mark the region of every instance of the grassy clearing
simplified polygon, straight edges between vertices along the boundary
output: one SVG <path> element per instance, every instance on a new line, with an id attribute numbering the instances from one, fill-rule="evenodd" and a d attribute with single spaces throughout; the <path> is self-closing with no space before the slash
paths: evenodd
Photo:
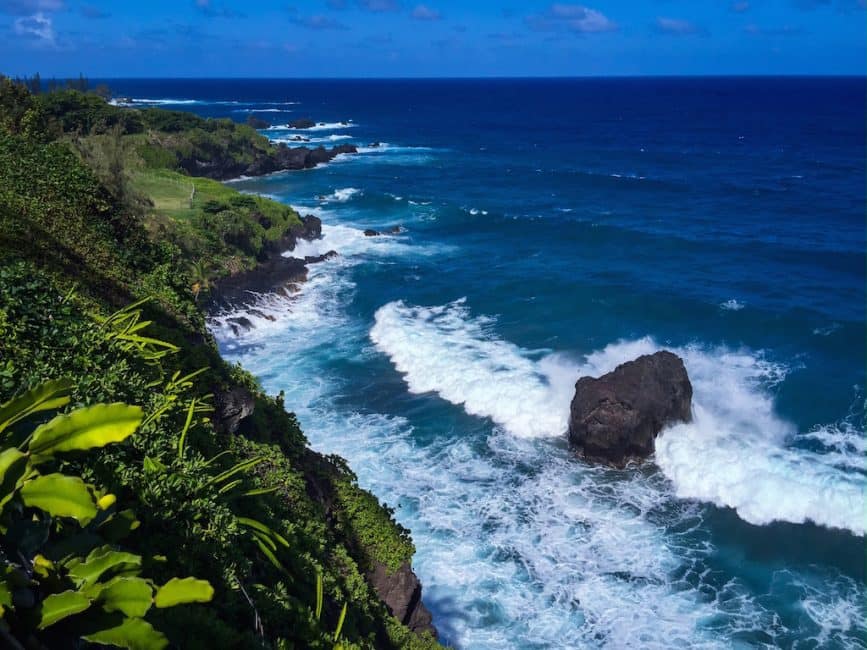
<path id="1" fill-rule="evenodd" d="M 178 219 L 189 220 L 197 210 L 195 204 L 197 189 L 193 179 L 169 170 L 158 170 L 148 169 L 132 173 L 131 184 L 134 190 L 150 199 L 153 204 L 155 211 Z"/>

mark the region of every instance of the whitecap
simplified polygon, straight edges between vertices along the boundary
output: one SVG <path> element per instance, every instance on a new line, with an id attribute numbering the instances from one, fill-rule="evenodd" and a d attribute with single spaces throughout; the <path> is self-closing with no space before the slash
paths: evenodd
<path id="1" fill-rule="evenodd" d="M 671 426 L 656 441 L 656 460 L 680 498 L 700 500 L 732 508 L 747 522 L 760 525 L 782 520 L 793 523 L 810 522 L 864 536 L 867 528 L 864 505 L 867 500 L 867 482 L 863 473 L 840 470 L 838 457 L 791 447 L 798 430 L 776 414 L 770 389 L 785 378 L 787 367 L 766 360 L 760 353 L 688 346 L 671 349 L 683 358 L 694 388 L 693 422 Z M 494 336 L 491 319 L 471 316 L 463 300 L 436 307 L 412 307 L 397 301 L 378 309 L 370 336 L 378 348 L 386 353 L 413 393 L 435 392 L 448 401 L 462 406 L 468 414 L 489 418 L 515 436 L 525 438 L 562 436 L 565 430 L 574 380 L 583 375 L 597 376 L 613 370 L 619 364 L 662 348 L 650 338 L 619 342 L 588 355 L 582 364 L 553 354 L 534 362 L 532 353 Z"/>
<path id="2" fill-rule="evenodd" d="M 337 130 L 359 126 L 350 120 L 343 122 L 321 122 L 307 128 L 293 127 L 289 124 L 279 125 L 273 125 L 267 130 L 303 131 L 307 132 L 310 131 Z"/>
<path id="3" fill-rule="evenodd" d="M 721 309 L 729 311 L 738 311 L 742 310 L 745 306 L 745 304 L 735 299 L 730 299 L 719 304 Z"/>
<path id="4" fill-rule="evenodd" d="M 336 202 L 344 203 L 350 200 L 354 197 L 361 194 L 362 190 L 352 187 L 337 189 L 332 194 L 319 197 L 319 200 L 325 203 Z"/>

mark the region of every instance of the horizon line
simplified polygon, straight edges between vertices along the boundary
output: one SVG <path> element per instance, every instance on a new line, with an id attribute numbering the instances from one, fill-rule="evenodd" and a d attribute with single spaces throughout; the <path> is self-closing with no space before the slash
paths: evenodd
<path id="1" fill-rule="evenodd" d="M 237 81 L 241 80 L 260 81 L 425 81 L 496 80 L 595 80 L 618 79 L 724 79 L 753 78 L 758 79 L 793 78 L 863 79 L 867 82 L 867 75 L 860 73 L 837 73 L 833 74 L 817 73 L 717 73 L 713 74 L 614 74 L 562 75 L 494 75 L 440 76 L 290 76 L 283 77 L 279 76 L 146 76 L 142 75 L 122 76 L 83 75 L 85 79 L 105 81 L 120 80 L 146 80 Z M 47 80 L 76 78 L 84 73 L 79 72 L 73 77 L 66 75 L 43 75 L 40 71 L 31 74 L 19 75 L 0 73 L 10 78 L 28 78 L 36 74 Z"/>

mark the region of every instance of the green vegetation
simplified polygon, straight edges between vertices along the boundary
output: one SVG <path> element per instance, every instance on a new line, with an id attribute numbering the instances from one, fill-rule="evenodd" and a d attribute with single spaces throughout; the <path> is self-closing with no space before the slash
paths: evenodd
<path id="1" fill-rule="evenodd" d="M 71 381 L 48 381 L 0 406 L 0 529 L 5 560 L 0 569 L 0 636 L 10 648 L 23 647 L 18 640 L 50 646 L 72 638 L 129 648 L 165 648 L 169 640 L 144 619 L 151 607 L 165 608 L 187 603 L 211 601 L 214 590 L 206 580 L 172 578 L 161 586 L 141 576 L 143 567 L 157 560 L 116 549 L 117 544 L 140 526 L 132 510 L 117 509 L 115 495 L 103 493 L 76 476 L 59 473 L 41 473 L 43 468 L 52 469 L 63 455 L 121 442 L 134 433 L 143 419 L 142 409 L 124 404 L 99 404 L 60 415 L 32 430 L 18 426 L 39 414 L 68 405 Z"/>
<path id="2" fill-rule="evenodd" d="M 103 613 L 142 622 L 116 623 L 131 632 L 148 629 L 182 648 L 438 648 L 433 638 L 417 636 L 390 616 L 364 575 L 378 562 L 393 570 L 411 559 L 413 548 L 409 535 L 371 495 L 360 488 L 344 461 L 310 451 L 294 416 L 284 408 L 284 397 L 268 397 L 249 374 L 220 360 L 195 300 L 216 277 L 252 266 L 299 222 L 292 209 L 265 199 L 242 195 L 212 180 L 187 176 L 161 152 L 162 142 L 193 143 L 202 133 L 251 138 L 244 151 L 260 146 L 247 130 L 169 113 L 115 108 L 94 97 L 73 91 L 36 95 L 0 78 L 0 402 L 24 404 L 47 391 L 46 410 L 33 410 L 8 429 L 20 437 L 0 452 L 40 472 L 3 476 L 1 495 L 13 495 L 0 508 L 0 577 L 25 572 L 33 599 L 6 605 L 0 587 L 3 629 L 25 647 L 33 633 L 48 647 L 70 647 L 84 635 L 77 623 L 98 624 Z M 75 570 L 112 552 L 139 558 L 86 584 L 77 580 Z M 239 390 L 253 414 L 231 427 L 224 403 Z M 79 497 L 75 510 L 47 499 L 62 477 Z M 57 432 L 79 431 L 68 423 L 97 422 L 97 416 L 115 421 L 77 435 L 36 436 L 34 426 Z M 35 542 L 12 534 L 14 520 L 49 531 Z M 207 604 L 180 604 L 204 598 L 203 582 L 176 581 L 177 576 L 192 576 L 211 585 L 214 595 Z M 56 611 L 70 613 L 39 630 L 39 612 Z M 91 642 L 123 645 L 121 636 L 104 636 Z M 75 538 L 84 546 L 61 552 L 54 549 Z M 48 407 L 61 411 L 60 420 L 47 422 Z M 15 551 L 25 542 L 32 545 L 21 555 Z M 40 476 L 51 481 L 32 488 Z"/>

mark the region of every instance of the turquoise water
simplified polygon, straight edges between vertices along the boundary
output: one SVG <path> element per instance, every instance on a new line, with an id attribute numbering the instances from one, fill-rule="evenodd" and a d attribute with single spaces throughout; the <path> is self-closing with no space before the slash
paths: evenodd
<path id="1" fill-rule="evenodd" d="M 314 170 L 236 181 L 234 188 L 268 195 L 323 218 L 324 239 L 302 245 L 299 255 L 338 250 L 339 258 L 311 267 L 310 280 L 294 300 L 263 299 L 275 321 L 250 316 L 257 327 L 237 338 L 215 317 L 211 323 L 226 357 L 254 371 L 269 391 L 284 390 L 314 448 L 346 456 L 363 485 L 396 509 L 396 517 L 413 531 L 424 596 L 444 640 L 460 648 L 660 647 L 867 648 L 865 553 L 867 463 L 864 430 L 865 290 L 864 81 L 856 79 L 629 79 L 601 81 L 114 81 L 115 91 L 141 99 L 192 102 L 173 106 L 243 120 L 249 111 L 278 124 L 307 115 L 326 124 L 310 132 L 275 128 L 263 132 L 276 140 L 300 134 L 316 142 L 384 143 Z M 658 439 L 654 462 L 620 471 L 586 465 L 571 455 L 564 438 L 574 380 L 662 347 L 683 356 L 695 390 L 693 423 L 669 428 Z M 401 225 L 399 235 L 369 238 L 361 230 Z"/>

